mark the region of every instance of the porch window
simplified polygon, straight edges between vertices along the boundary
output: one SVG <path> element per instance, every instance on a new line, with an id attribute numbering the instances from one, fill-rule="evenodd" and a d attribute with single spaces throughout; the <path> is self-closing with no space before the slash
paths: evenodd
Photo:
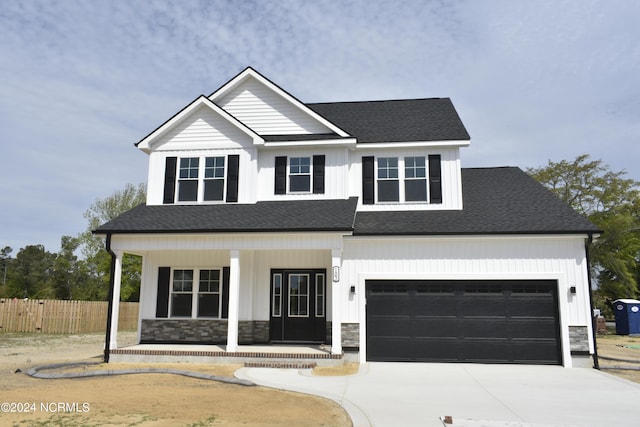
<path id="1" fill-rule="evenodd" d="M 198 306 L 198 317 L 213 317 L 218 318 L 220 314 L 221 296 L 220 270 L 200 270 L 199 279 Z"/>
<path id="2" fill-rule="evenodd" d="M 170 317 L 205 318 L 226 318 L 226 306 L 228 297 L 225 295 L 227 287 L 223 283 L 223 277 L 221 269 L 174 269 L 172 273 L 170 296 Z"/>
<path id="3" fill-rule="evenodd" d="M 174 270 L 172 284 L 171 307 L 171 317 L 191 317 L 192 311 L 192 300 L 193 278 L 193 270 Z"/>

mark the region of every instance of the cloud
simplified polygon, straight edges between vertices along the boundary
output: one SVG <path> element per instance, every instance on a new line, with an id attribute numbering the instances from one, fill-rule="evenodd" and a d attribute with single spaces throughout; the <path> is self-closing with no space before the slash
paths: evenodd
<path id="1" fill-rule="evenodd" d="M 96 198 L 106 197 L 129 182 L 146 181 L 146 157 L 132 145 L 200 94 L 208 95 L 249 64 L 304 102 L 437 97 L 451 97 L 472 137 L 472 146 L 462 152 L 464 166 L 518 165 L 522 167 L 543 165 L 547 159 L 570 159 L 585 152 L 602 159 L 615 170 L 626 169 L 631 177 L 639 180 L 640 96 L 640 30 L 635 22 L 640 13 L 640 4 L 626 1 L 537 2 L 481 1 L 448 2 L 417 0 L 381 1 L 173 1 L 5 0 L 0 9 L 0 157 L 0 246 L 44 243 L 49 250 L 57 250 L 61 234 L 76 234 L 86 227 L 82 214 Z"/>

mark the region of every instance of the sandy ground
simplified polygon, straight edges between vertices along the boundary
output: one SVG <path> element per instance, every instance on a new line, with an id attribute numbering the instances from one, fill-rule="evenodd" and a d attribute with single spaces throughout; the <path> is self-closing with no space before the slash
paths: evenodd
<path id="1" fill-rule="evenodd" d="M 167 374 L 148 374 L 72 379 L 35 379 L 23 374 L 30 367 L 51 363 L 78 361 L 101 361 L 103 334 L 75 335 L 0 334 L 0 426 L 267 426 L 350 426 L 351 422 L 345 411 L 338 405 L 328 400 L 310 396 L 260 387 L 246 387 Z M 220 376 L 231 376 L 239 366 L 219 365 L 164 365 L 160 366 L 198 371 Z M 151 366 L 137 365 L 110 364 L 77 369 L 112 369 Z M 134 344 L 134 333 L 119 333 L 119 345 Z"/>

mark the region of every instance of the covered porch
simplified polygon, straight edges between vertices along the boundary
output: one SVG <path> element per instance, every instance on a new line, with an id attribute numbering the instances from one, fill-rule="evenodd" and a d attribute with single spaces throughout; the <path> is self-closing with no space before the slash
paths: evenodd
<path id="1" fill-rule="evenodd" d="M 349 288 L 340 282 L 344 231 L 319 233 L 268 233 L 173 235 L 114 234 L 108 236 L 108 248 L 112 254 L 112 290 L 107 343 L 105 358 L 110 361 L 175 362 L 195 361 L 205 363 L 325 364 L 342 363 L 343 354 L 340 316 L 343 301 L 349 299 Z M 118 347 L 118 305 L 122 273 L 122 259 L 125 252 L 143 256 L 138 333 L 138 346 Z M 203 301 L 211 301 L 212 294 L 220 308 L 202 311 Z M 287 327 L 287 334 L 278 335 L 274 330 Z M 206 295 L 202 290 L 205 276 L 209 287 Z M 187 273 L 190 281 L 186 287 L 184 278 Z M 315 323 L 309 323 L 309 318 L 315 318 Z"/>

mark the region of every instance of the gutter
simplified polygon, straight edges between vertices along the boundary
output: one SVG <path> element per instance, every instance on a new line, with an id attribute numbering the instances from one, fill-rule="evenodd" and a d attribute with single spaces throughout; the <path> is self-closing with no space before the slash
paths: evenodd
<path id="1" fill-rule="evenodd" d="M 591 313 L 590 312 L 592 327 L 592 336 L 594 348 L 593 359 L 593 365 L 594 369 L 600 369 L 599 364 L 597 346 L 597 328 L 596 319 L 593 314 L 593 300 L 592 279 L 591 274 L 590 251 L 590 247 L 593 242 L 594 233 L 588 233 L 588 240 L 585 246 L 585 250 L 587 266 L 587 278 L 588 284 L 589 298 Z"/>
<path id="2" fill-rule="evenodd" d="M 107 232 L 106 239 L 105 248 L 111 256 L 110 275 L 110 279 L 108 297 L 108 307 L 106 331 L 104 354 L 104 363 L 109 363 L 110 351 L 110 342 L 112 318 L 113 306 L 114 285 L 115 277 L 116 255 L 111 248 L 111 240 L 112 234 Z"/>

